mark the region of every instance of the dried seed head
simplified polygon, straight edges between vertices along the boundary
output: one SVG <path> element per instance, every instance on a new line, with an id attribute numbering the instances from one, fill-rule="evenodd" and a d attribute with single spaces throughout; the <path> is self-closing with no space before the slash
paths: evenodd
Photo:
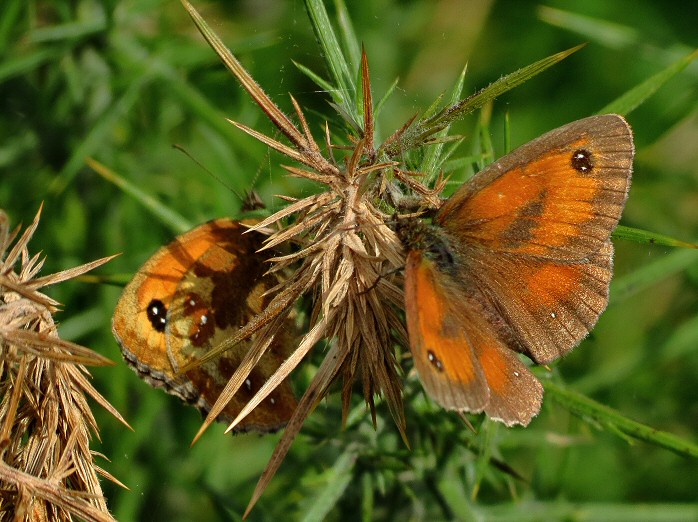
<path id="1" fill-rule="evenodd" d="M 37 227 L 40 213 L 18 239 L 19 227 L 10 232 L 7 216 L 0 209 L 0 455 L 0 518 L 10 520 L 72 520 L 73 516 L 88 520 L 113 520 L 108 511 L 98 478 L 99 473 L 110 478 L 96 465 L 89 444 L 91 433 L 97 434 L 97 426 L 87 403 L 88 394 L 123 422 L 122 418 L 89 383 L 85 364 L 101 365 L 112 364 L 108 360 L 88 349 L 58 338 L 52 315 L 57 309 L 59 303 L 39 292 L 40 288 L 80 275 L 112 259 L 106 258 L 62 272 L 39 278 L 35 277 L 44 262 L 38 256 L 29 256 L 28 243 Z"/>

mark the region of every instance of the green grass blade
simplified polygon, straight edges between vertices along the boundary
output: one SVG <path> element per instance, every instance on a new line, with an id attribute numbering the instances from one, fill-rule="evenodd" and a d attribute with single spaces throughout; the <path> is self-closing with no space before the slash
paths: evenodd
<path id="1" fill-rule="evenodd" d="M 686 56 L 644 81 L 601 109 L 598 114 L 614 113 L 626 115 L 630 113 L 652 95 L 668 81 L 686 68 L 698 55 L 698 48 Z"/>
<path id="2" fill-rule="evenodd" d="M 445 108 L 429 120 L 418 123 L 417 127 L 423 127 L 421 130 L 422 134 L 430 135 L 459 118 L 471 113 L 497 98 L 499 96 L 518 86 L 566 58 L 583 47 L 584 43 L 572 48 L 555 54 L 522 68 L 499 79 L 475 94 L 450 107 Z"/>
<path id="3" fill-rule="evenodd" d="M 333 99 L 338 105 L 342 100 L 341 95 L 337 95 L 338 92 L 332 84 L 324 79 L 313 71 L 307 67 L 299 63 L 294 61 L 294 65 L 304 74 L 315 83 L 322 89 L 328 92 Z"/>
<path id="4" fill-rule="evenodd" d="M 537 9 L 539 18 L 551 25 L 573 31 L 592 41 L 598 42 L 610 48 L 617 49 L 628 47 L 638 41 L 639 35 L 636 30 L 623 25 L 566 11 L 545 6 L 541 6 Z"/>
<path id="5" fill-rule="evenodd" d="M 405 151 L 422 145 L 435 134 L 448 126 L 453 122 L 482 107 L 504 93 L 509 91 L 566 58 L 583 47 L 583 44 L 555 54 L 522 68 L 499 79 L 475 94 L 455 104 L 445 108 L 432 117 L 418 121 L 411 128 L 406 131 L 400 140 L 386 148 L 388 155 L 392 157 Z"/>
<path id="6" fill-rule="evenodd" d="M 587 420 L 592 420 L 630 440 L 640 440 L 664 448 L 685 457 L 698 458 L 698 445 L 692 442 L 669 433 L 658 430 L 629 419 L 618 412 L 585 396 L 560 386 L 551 381 L 545 381 L 544 386 L 547 395 L 555 400 L 575 415 Z"/>
<path id="7" fill-rule="evenodd" d="M 686 321 L 673 331 L 661 350 L 659 352 L 659 358 L 664 361 L 669 361 L 686 355 L 693 354 L 698 351 L 698 314 L 692 318 Z"/>
<path id="8" fill-rule="evenodd" d="M 33 30 L 29 36 L 29 40 L 33 43 L 45 43 L 50 42 L 52 43 L 66 41 L 72 41 L 88 37 L 92 35 L 103 33 L 107 27 L 107 20 L 101 17 L 98 17 L 85 21 L 74 22 L 50 26 Z"/>
<path id="9" fill-rule="evenodd" d="M 343 494 L 353 477 L 353 472 L 357 457 L 353 449 L 349 446 L 337 459 L 332 467 L 323 473 L 319 480 L 327 485 L 320 490 L 318 497 L 310 500 L 309 509 L 304 513 L 301 519 L 304 522 L 320 522 L 324 520 Z"/>
<path id="10" fill-rule="evenodd" d="M 353 25 L 344 0 L 334 0 L 334 2 L 338 24 L 342 38 L 350 64 L 350 70 L 358 70 L 361 60 L 361 47 L 360 42 L 356 35 Z"/>
<path id="11" fill-rule="evenodd" d="M 627 240 L 639 243 L 651 244 L 674 247 L 693 248 L 698 248 L 697 244 L 685 242 L 668 236 L 636 228 L 619 225 L 613 232 L 613 238 Z"/>
<path id="12" fill-rule="evenodd" d="M 126 193 L 132 196 L 138 201 L 163 223 L 172 228 L 175 233 L 180 234 L 190 230 L 194 226 L 187 219 L 172 210 L 124 178 L 100 163 L 90 158 L 86 158 L 87 165 L 105 179 L 120 188 Z"/>
<path id="13" fill-rule="evenodd" d="M 369 522 L 374 520 L 374 511 L 375 497 L 373 481 L 371 475 L 368 473 L 363 473 L 361 477 L 361 518 L 362 522 Z"/>
<path id="14" fill-rule="evenodd" d="M 9 43 L 13 41 L 13 31 L 19 22 L 22 16 L 22 0 L 6 0 L 3 4 L 3 12 L 1 17 L 0 15 L 0 55 L 3 55 L 4 60 L 6 58 L 5 53 Z"/>
<path id="15" fill-rule="evenodd" d="M 428 184 L 435 179 L 444 160 L 443 154 L 443 150 L 445 143 L 441 142 L 427 148 L 422 162 L 419 168 L 420 171 L 426 173 L 428 177 Z M 457 102 L 461 95 L 463 90 L 467 68 L 466 66 L 461 72 L 452 91 L 449 103 L 453 105 Z M 435 134 L 434 138 L 443 138 L 448 134 L 449 126 Z"/>
<path id="16" fill-rule="evenodd" d="M 546 6 L 539 6 L 538 11 L 538 17 L 546 23 L 578 34 L 586 41 L 595 42 L 610 49 L 623 50 L 641 50 L 642 55 L 650 57 L 662 64 L 670 64 L 691 51 L 692 48 L 677 41 L 669 46 L 660 46 L 647 39 L 647 35 L 643 30 L 626 25 L 613 22 L 596 17 L 587 16 Z"/>
<path id="17" fill-rule="evenodd" d="M 494 143 L 492 142 L 490 129 L 491 117 L 491 105 L 488 105 L 487 110 L 483 110 L 480 114 L 480 120 L 478 128 L 479 139 L 481 158 L 479 162 L 479 169 L 481 170 L 490 164 L 494 162 L 496 157 L 494 147 Z"/>
<path id="18" fill-rule="evenodd" d="M 40 66 L 60 56 L 60 51 L 56 49 L 40 49 L 29 54 L 16 57 L 4 57 L 3 61 L 0 65 L 0 84 L 5 81 L 13 77 L 28 74 L 36 69 Z"/>
<path id="19" fill-rule="evenodd" d="M 103 142 L 115 123 L 134 106 L 143 88 L 152 78 L 148 75 L 144 75 L 134 81 L 120 98 L 103 116 L 76 148 L 68 160 L 48 188 L 49 192 L 59 195 L 66 188 L 84 165 L 85 158 L 95 153 Z"/>
<path id="20" fill-rule="evenodd" d="M 374 108 L 374 116 L 375 118 L 379 117 L 381 113 L 385 103 L 395 90 L 400 80 L 396 78 L 391 84 L 386 91 Z"/>
<path id="21" fill-rule="evenodd" d="M 329 68 L 334 82 L 340 92 L 341 99 L 340 106 L 356 120 L 360 121 L 359 112 L 353 102 L 355 99 L 357 90 L 353 75 L 350 71 L 352 70 L 343 53 L 330 21 L 322 0 L 306 0 L 305 4 L 307 12 Z"/>
<path id="22" fill-rule="evenodd" d="M 511 128 L 510 117 L 509 112 L 505 113 L 504 126 L 504 149 L 506 155 L 511 151 Z"/>
<path id="23" fill-rule="evenodd" d="M 135 70 L 141 72 L 136 76 L 147 75 L 155 82 L 161 82 L 167 85 L 170 93 L 177 97 L 182 106 L 188 108 L 200 119 L 205 122 L 234 145 L 240 135 L 236 130 L 226 119 L 225 115 L 208 99 L 196 89 L 173 67 L 159 55 L 149 55 L 148 49 L 136 42 L 125 40 L 120 40 L 113 45 L 119 52 L 121 59 L 132 65 Z M 142 56 L 149 56 L 149 60 L 144 63 Z M 241 148 L 242 153 L 247 149 Z"/>
<path id="24" fill-rule="evenodd" d="M 609 304 L 617 304 L 658 282 L 682 271 L 698 262 L 698 250 L 692 249 L 682 249 L 670 253 L 626 275 L 616 278 L 612 281 Z"/>

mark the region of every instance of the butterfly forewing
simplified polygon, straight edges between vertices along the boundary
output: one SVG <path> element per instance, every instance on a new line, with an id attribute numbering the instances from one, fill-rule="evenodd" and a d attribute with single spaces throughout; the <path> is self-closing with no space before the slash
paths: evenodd
<path id="1" fill-rule="evenodd" d="M 577 121 L 550 132 L 522 146 L 489 166 L 463 185 L 440 209 L 435 221 L 464 243 L 482 247 L 492 251 L 503 251 L 560 260 L 581 259 L 599 250 L 606 242 L 619 219 L 626 200 L 630 182 L 634 149 L 631 131 L 624 119 L 617 115 L 602 115 Z"/>
<path id="2" fill-rule="evenodd" d="M 121 347 L 125 359 L 143 379 L 153 386 L 161 387 L 188 402 L 195 400 L 196 393 L 186 379 L 174 375 L 171 362 L 167 357 L 167 342 L 165 331 L 167 324 L 167 315 L 178 284 L 190 265 L 208 249 L 211 243 L 205 240 L 203 227 L 199 227 L 183 235 L 159 250 L 144 264 L 125 288 L 116 307 L 112 322 L 113 333 Z"/>

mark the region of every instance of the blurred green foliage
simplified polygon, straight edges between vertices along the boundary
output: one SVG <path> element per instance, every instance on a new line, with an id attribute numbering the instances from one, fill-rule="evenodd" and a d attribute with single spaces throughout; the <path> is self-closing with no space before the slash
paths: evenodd
<path id="1" fill-rule="evenodd" d="M 203 42 L 179 2 L 160 0 L 4 0 L 0 20 L 0 204 L 15 222 L 28 222 L 43 200 L 43 219 L 32 245 L 47 256 L 45 274 L 116 252 L 124 253 L 101 272 L 131 273 L 175 233 L 133 199 L 86 167 L 85 157 L 92 156 L 192 223 L 238 213 L 241 204 L 235 193 L 255 188 L 273 210 L 279 203 L 272 194 L 303 195 L 315 187 L 283 176 L 278 156 L 225 122 L 226 117 L 269 132 L 269 124 Z M 328 518 L 332 520 L 380 519 L 595 520 L 685 520 L 698 518 L 697 461 L 648 444 L 628 444 L 611 431 L 580 420 L 550 399 L 528 429 L 509 429 L 475 417 L 478 435 L 472 435 L 456 417 L 426 401 L 414 376 L 406 377 L 409 450 L 402 443 L 384 407 L 375 432 L 359 401 L 346 431 L 341 431 L 338 396 L 331 396 L 315 413 L 251 517 L 255 520 Z M 382 111 L 378 131 L 383 138 L 452 87 L 466 63 L 465 94 L 474 92 L 505 74 L 581 42 L 590 42 L 584 49 L 495 102 L 490 125 L 496 154 L 504 154 L 504 114 L 509 114 L 513 147 L 559 125 L 592 114 L 697 47 L 698 6 L 683 2 L 588 2 L 572 4 L 558 0 L 545 3 L 503 1 L 355 0 L 348 4 L 352 24 L 369 57 L 375 100 L 399 77 L 398 87 Z M 199 413 L 143 383 L 124 364 L 110 332 L 110 316 L 120 290 L 113 286 L 70 282 L 50 291 L 63 304 L 61 335 L 86 345 L 118 362 L 117 368 L 94 369 L 96 386 L 134 426 L 132 433 L 98 409 L 101 441 L 94 446 L 111 460 L 102 466 L 130 487 L 130 492 L 104 482 L 110 506 L 118 520 L 237 520 L 278 436 L 224 436 L 218 425 L 190 450 L 189 444 L 200 423 Z M 698 432 L 698 257 L 662 246 L 616 241 L 616 284 L 632 280 L 604 314 L 589 340 L 554 368 L 552 378 L 636 420 L 696 443 Z M 638 148 L 632 191 L 621 223 L 690 241 L 698 240 L 698 63 L 693 63 L 629 116 Z M 334 119 L 328 97 L 294 67 L 294 60 L 325 76 L 322 58 L 301 1 L 202 1 L 194 4 L 277 104 L 291 114 L 290 92 L 307 111 L 317 138 L 326 119 Z M 457 132 L 471 138 L 477 122 L 477 114 L 458 124 Z M 213 173 L 213 177 L 171 145 L 179 144 Z M 656 267 L 646 285 L 631 279 L 649 267 Z M 301 385 L 313 368 L 311 361 L 298 375 Z M 464 141 L 462 155 L 474 150 L 471 140 Z M 687 259 L 671 264 L 678 251 Z"/>

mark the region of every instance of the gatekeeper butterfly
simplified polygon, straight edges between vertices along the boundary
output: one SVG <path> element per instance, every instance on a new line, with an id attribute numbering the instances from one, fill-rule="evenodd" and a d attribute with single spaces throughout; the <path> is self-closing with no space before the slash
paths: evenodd
<path id="1" fill-rule="evenodd" d="M 483 413 L 508 425 L 527 425 L 540 409 L 544 387 L 517 355 L 524 354 L 537 364 L 548 364 L 569 352 L 588 334 L 607 305 L 611 277 L 613 248 L 610 238 L 625 205 L 630 184 L 634 149 L 631 128 L 621 116 L 612 114 L 585 118 L 547 133 L 494 162 L 465 183 L 441 206 L 430 225 L 418 219 L 400 220 L 396 229 L 407 251 L 405 274 L 405 297 L 407 329 L 415 367 L 428 394 L 445 409 Z"/>
<path id="2" fill-rule="evenodd" d="M 210 349 L 217 346 L 267 306 L 269 298 L 264 294 L 279 283 L 276 276 L 266 274 L 266 256 L 257 252 L 262 246 L 262 234 L 252 232 L 244 234 L 247 229 L 242 222 L 226 219 L 219 219 L 200 226 L 178 237 L 151 257 L 125 288 L 115 310 L 112 327 L 125 359 L 141 378 L 153 386 L 161 388 L 206 412 L 216 400 L 241 361 L 250 345 L 243 341 L 220 356 L 180 375 L 179 369 L 202 356 Z M 278 337 L 253 370 L 243 386 L 217 419 L 229 423 L 287 357 L 292 340 L 288 331 L 289 338 Z M 296 400 L 289 383 L 285 381 L 236 427 L 237 431 L 274 431 L 284 426 L 295 409 Z"/>

